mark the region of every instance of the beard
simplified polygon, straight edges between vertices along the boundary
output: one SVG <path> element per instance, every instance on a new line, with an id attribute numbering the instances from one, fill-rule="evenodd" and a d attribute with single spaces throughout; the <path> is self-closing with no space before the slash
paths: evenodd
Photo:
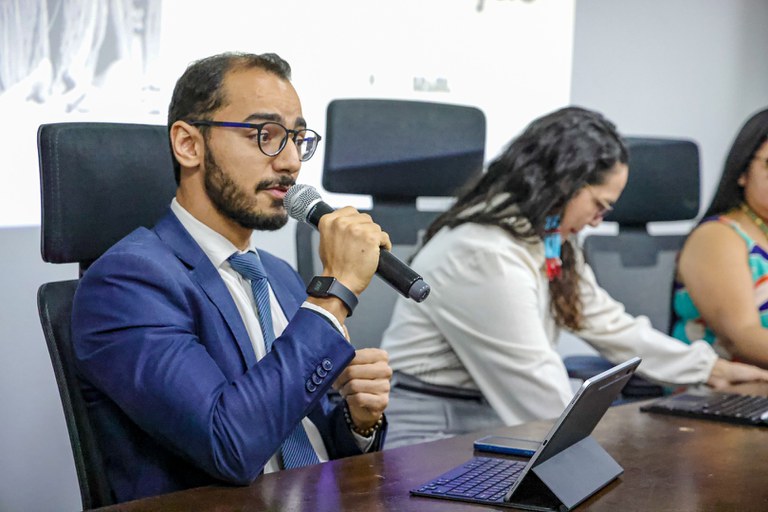
<path id="1" fill-rule="evenodd" d="M 266 213 L 255 211 L 252 205 L 255 200 L 247 191 L 237 185 L 218 165 L 210 148 L 206 153 L 205 158 L 206 169 L 204 179 L 206 193 L 217 211 L 247 229 L 266 231 L 274 231 L 284 226 L 287 222 L 288 216 L 281 199 L 273 199 L 271 207 L 279 207 L 282 211 L 274 213 Z M 295 182 L 291 177 L 283 175 L 276 179 L 259 181 L 253 193 L 277 186 L 292 186 Z"/>

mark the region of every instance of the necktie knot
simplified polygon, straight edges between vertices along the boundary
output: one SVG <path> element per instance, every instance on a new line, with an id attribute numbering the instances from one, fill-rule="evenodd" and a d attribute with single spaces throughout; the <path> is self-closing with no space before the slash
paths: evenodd
<path id="1" fill-rule="evenodd" d="M 253 281 L 266 279 L 266 273 L 262 263 L 258 255 L 254 251 L 249 251 L 245 253 L 240 253 L 236 252 L 229 257 L 228 260 L 233 269 L 243 276 Z"/>

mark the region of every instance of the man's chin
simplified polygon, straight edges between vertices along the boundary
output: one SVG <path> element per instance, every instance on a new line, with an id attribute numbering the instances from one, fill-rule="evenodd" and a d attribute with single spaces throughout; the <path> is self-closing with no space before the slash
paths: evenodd
<path id="1" fill-rule="evenodd" d="M 250 216 L 233 219 L 243 227 L 249 229 L 261 231 L 275 231 L 285 226 L 288 220 L 288 216 L 284 211 L 282 214 L 264 215 Z"/>

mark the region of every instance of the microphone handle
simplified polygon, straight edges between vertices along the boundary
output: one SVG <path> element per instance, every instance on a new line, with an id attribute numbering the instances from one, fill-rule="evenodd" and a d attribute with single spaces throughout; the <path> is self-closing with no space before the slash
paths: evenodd
<path id="1" fill-rule="evenodd" d="M 381 248 L 376 274 L 400 294 L 417 302 L 422 302 L 429 294 L 431 289 L 422 277 L 388 250 Z M 307 222 L 317 228 L 321 217 L 334 211 L 332 207 L 323 201 L 318 201 L 307 216 Z"/>
<path id="2" fill-rule="evenodd" d="M 322 216 L 333 212 L 335 209 L 323 201 L 319 200 L 315 205 L 311 207 L 311 211 L 307 215 L 306 221 L 312 225 L 316 228 L 318 228 L 319 222 Z"/>
<path id="3" fill-rule="evenodd" d="M 381 248 L 376 274 L 385 281 L 393 288 L 405 297 L 410 298 L 417 302 L 422 302 L 428 295 L 430 291 L 429 285 L 424 281 L 422 277 L 388 250 Z"/>

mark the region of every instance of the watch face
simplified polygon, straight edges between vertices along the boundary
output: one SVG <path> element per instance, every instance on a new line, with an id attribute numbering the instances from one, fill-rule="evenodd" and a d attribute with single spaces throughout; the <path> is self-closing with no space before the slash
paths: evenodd
<path id="1" fill-rule="evenodd" d="M 335 280 L 333 277 L 315 276 L 309 284 L 307 291 L 307 293 L 313 296 L 322 297 L 328 296 L 327 295 L 328 290 L 334 281 Z"/>

